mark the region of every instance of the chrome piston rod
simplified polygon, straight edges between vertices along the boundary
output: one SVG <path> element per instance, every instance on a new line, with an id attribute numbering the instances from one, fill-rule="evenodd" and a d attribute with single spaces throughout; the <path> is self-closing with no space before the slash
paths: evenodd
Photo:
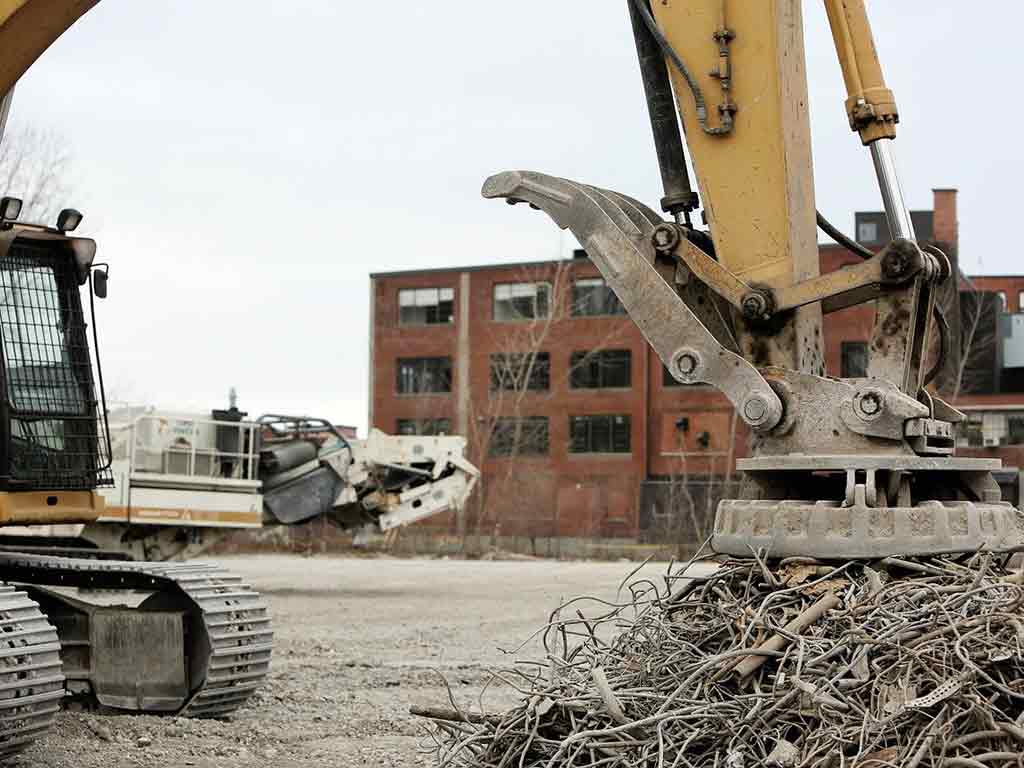
<path id="1" fill-rule="evenodd" d="M 895 158 L 891 139 L 879 139 L 869 145 L 882 197 L 890 232 L 892 237 L 916 241 L 916 237 L 911 217 L 906 203 L 896 167 Z"/>

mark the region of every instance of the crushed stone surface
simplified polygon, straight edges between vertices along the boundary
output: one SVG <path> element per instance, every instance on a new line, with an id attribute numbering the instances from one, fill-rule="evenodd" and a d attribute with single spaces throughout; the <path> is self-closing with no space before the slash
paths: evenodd
<path id="1" fill-rule="evenodd" d="M 538 628 L 561 600 L 586 593 L 610 599 L 635 564 L 537 561 L 481 561 L 375 558 L 345 558 L 262 555 L 217 558 L 266 595 L 273 615 L 276 647 L 269 683 L 229 720 L 211 721 L 145 716 L 113 716 L 69 711 L 59 714 L 56 729 L 8 764 L 17 768 L 116 768 L 122 766 L 193 766 L 197 768 L 272 767 L 430 766 L 433 758 L 424 752 L 425 722 L 408 714 L 410 704 L 449 706 L 443 673 L 459 706 L 477 706 L 490 669 L 510 665 L 516 658 L 501 649 L 513 649 Z M 519 700 L 515 691 L 492 684 L 485 694 L 484 705 L 489 711 L 503 709 Z M 517 656 L 538 659 L 538 644 L 533 640 Z M 664 572 L 664 564 L 649 564 L 644 571 L 653 577 Z"/>

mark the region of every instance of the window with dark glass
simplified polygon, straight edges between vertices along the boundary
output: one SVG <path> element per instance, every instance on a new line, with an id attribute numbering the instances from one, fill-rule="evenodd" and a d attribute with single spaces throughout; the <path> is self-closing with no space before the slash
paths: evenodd
<path id="1" fill-rule="evenodd" d="M 1020 415 L 1009 415 L 1007 419 L 1008 432 L 1007 445 L 1024 445 L 1024 416 Z"/>
<path id="2" fill-rule="evenodd" d="M 550 388 L 550 355 L 546 351 L 536 353 L 513 353 L 491 354 L 490 359 L 490 388 L 492 392 L 501 391 L 522 391 L 526 390 L 545 391 Z"/>
<path id="3" fill-rule="evenodd" d="M 454 289 L 450 288 L 427 288 L 423 289 L 399 289 L 399 321 L 401 325 L 423 325 L 451 323 L 453 319 Z"/>
<path id="4" fill-rule="evenodd" d="M 444 418 L 428 419 L 397 419 L 396 434 L 406 436 L 431 436 L 446 435 L 451 433 L 451 424 L 450 419 Z"/>
<path id="5" fill-rule="evenodd" d="M 572 316 L 595 316 L 626 315 L 625 309 L 614 292 L 601 277 L 574 280 L 572 298 Z"/>
<path id="6" fill-rule="evenodd" d="M 397 394 L 442 393 L 452 392 L 452 362 L 450 357 L 422 357 L 418 358 L 400 358 L 397 362 Z"/>
<path id="7" fill-rule="evenodd" d="M 956 447 L 981 447 L 984 445 L 983 430 L 983 423 L 980 415 L 968 413 L 966 419 L 955 426 L 956 438 Z"/>
<path id="8" fill-rule="evenodd" d="M 575 389 L 618 388 L 631 387 L 631 352 L 627 350 L 598 350 L 596 351 L 581 351 L 573 352 L 570 359 L 570 386 Z"/>
<path id="9" fill-rule="evenodd" d="M 863 341 L 843 341 L 841 345 L 841 378 L 863 378 L 867 376 L 868 368 L 868 343 Z"/>
<path id="10" fill-rule="evenodd" d="M 877 222 L 871 221 L 861 221 L 858 226 L 858 231 L 857 238 L 860 243 L 876 243 L 879 239 Z"/>
<path id="11" fill-rule="evenodd" d="M 550 438 L 548 417 L 497 418 L 493 426 L 488 454 L 494 457 L 545 455 L 549 452 Z"/>
<path id="12" fill-rule="evenodd" d="M 0 332 L 6 401 L 5 442 L 0 448 L 0 486 L 15 481 L 19 489 L 86 490 L 111 483 L 103 433 L 105 422 L 94 390 L 86 324 L 79 294 L 79 275 L 73 258 L 55 242 L 20 237 L 9 240 L 0 267 Z"/>
<path id="13" fill-rule="evenodd" d="M 585 415 L 583 416 L 570 416 L 569 422 L 570 436 L 569 453 L 631 453 L 631 418 L 627 415 Z"/>
<path id="14" fill-rule="evenodd" d="M 545 318 L 549 315 L 551 287 L 547 282 L 525 282 L 523 283 L 513 283 L 495 284 L 494 289 L 493 318 L 497 321 L 515 321 Z"/>
<path id="15" fill-rule="evenodd" d="M 663 383 L 663 387 L 696 387 L 705 386 L 707 385 L 696 383 L 698 384 L 687 384 L 679 381 L 672 376 L 669 370 L 666 366 L 662 365 Z"/>

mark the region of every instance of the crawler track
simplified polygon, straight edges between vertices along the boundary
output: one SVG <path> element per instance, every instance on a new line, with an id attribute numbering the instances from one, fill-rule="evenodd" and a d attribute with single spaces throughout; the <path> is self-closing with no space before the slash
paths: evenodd
<path id="1" fill-rule="evenodd" d="M 222 717 L 238 709 L 261 686 L 268 673 L 274 643 L 267 607 L 261 596 L 240 578 L 211 563 L 145 563 L 66 558 L 32 554 L 0 552 L 0 580 L 32 585 L 102 589 L 142 590 L 169 595 L 190 614 L 190 697 L 176 714 L 197 717 Z M 0 758 L 17 751 L 47 728 L 58 708 L 64 690 L 57 633 L 30 597 L 10 586 L 0 585 Z"/>
<path id="2" fill-rule="evenodd" d="M 56 631 L 33 600 L 13 586 L 2 584 L 0 588 L 0 761 L 21 751 L 51 726 L 64 694 L 64 681 L 59 654 L 60 646 Z"/>

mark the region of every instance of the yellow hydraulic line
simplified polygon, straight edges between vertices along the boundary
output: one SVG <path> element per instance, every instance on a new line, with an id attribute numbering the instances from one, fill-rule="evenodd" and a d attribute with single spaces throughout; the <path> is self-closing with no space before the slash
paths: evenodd
<path id="1" fill-rule="evenodd" d="M 864 0 L 824 0 L 825 6 L 848 95 L 846 107 L 852 129 L 860 134 L 862 143 L 867 145 L 883 138 L 894 139 L 899 116 L 893 93 L 886 86 L 865 6 Z"/>
<path id="2" fill-rule="evenodd" d="M 833 31 L 834 40 L 848 94 L 863 94 L 863 89 L 858 68 L 855 64 L 856 58 L 845 14 L 836 8 L 835 3 L 826 2 L 826 9 Z"/>

